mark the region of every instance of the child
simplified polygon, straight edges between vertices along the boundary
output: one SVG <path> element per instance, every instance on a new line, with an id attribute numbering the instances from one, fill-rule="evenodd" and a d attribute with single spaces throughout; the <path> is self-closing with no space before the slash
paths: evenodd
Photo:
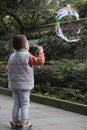
<path id="1" fill-rule="evenodd" d="M 29 110 L 30 94 L 31 89 L 35 88 L 34 87 L 34 76 L 33 65 L 43 65 L 45 60 L 44 56 L 43 49 L 40 45 L 38 48 L 39 52 L 39 56 L 37 57 L 36 57 L 29 53 L 29 46 L 27 38 L 23 35 L 18 35 L 14 37 L 13 40 L 12 45 L 13 43 L 13 49 L 14 47 L 15 51 L 10 57 L 6 69 L 8 69 L 8 75 L 9 87 L 12 91 L 14 103 L 13 105 L 12 116 L 12 121 L 10 121 L 11 127 L 12 129 L 16 129 L 20 128 L 20 130 L 29 130 L 29 129 L 31 126 L 31 124 L 28 124 L 28 114 Z M 21 109 L 21 120 L 19 120 L 19 109 Z"/>

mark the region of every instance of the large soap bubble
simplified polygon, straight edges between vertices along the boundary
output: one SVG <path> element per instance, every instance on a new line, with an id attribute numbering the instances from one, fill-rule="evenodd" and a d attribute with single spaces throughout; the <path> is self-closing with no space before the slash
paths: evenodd
<path id="1" fill-rule="evenodd" d="M 68 5 L 67 7 L 61 9 L 57 12 L 56 21 L 56 25 L 55 26 L 57 35 L 68 42 L 77 42 L 80 38 L 80 36 L 79 36 L 81 28 L 80 29 L 79 22 L 79 14 L 76 12 L 78 11 L 76 11 L 72 8 L 70 8 L 72 7 Z"/>

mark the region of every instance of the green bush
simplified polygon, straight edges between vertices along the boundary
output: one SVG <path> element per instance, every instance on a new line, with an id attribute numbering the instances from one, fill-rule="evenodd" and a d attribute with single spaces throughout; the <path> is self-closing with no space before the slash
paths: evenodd
<path id="1" fill-rule="evenodd" d="M 80 91 L 81 90 L 69 88 L 64 88 L 60 89 L 60 91 L 58 92 L 58 96 L 62 99 L 67 99 L 68 100 L 69 99 L 73 101 L 83 101 L 83 96 Z"/>
<path id="2" fill-rule="evenodd" d="M 80 93 L 85 93 L 87 90 L 87 86 L 86 88 L 87 84 L 87 75 L 86 73 L 87 69 L 87 65 L 86 61 L 85 63 L 79 63 L 78 61 L 74 60 L 63 60 L 61 61 L 55 62 L 54 66 L 53 64 L 54 71 L 53 82 L 51 79 L 51 85 L 54 86 L 69 88 L 78 89 L 82 92 Z"/>
<path id="3" fill-rule="evenodd" d="M 0 39 L 0 61 L 7 61 L 9 57 L 13 50 L 11 43 L 11 41 L 9 40 L 5 40 L 7 39 L 1 41 Z"/>
<path id="4" fill-rule="evenodd" d="M 4 87 L 7 88 L 8 86 L 8 82 L 7 75 L 5 71 L 6 62 L 4 61 L 0 61 L 0 87 Z"/>
<path id="5" fill-rule="evenodd" d="M 87 61 L 83 62 L 85 63 L 78 62 L 78 60 L 68 60 L 63 59 L 59 61 L 52 61 L 46 65 L 40 68 L 36 68 L 35 71 L 35 87 L 34 92 L 39 92 L 45 95 L 50 95 L 50 96 L 54 95 L 60 98 L 64 99 L 68 99 L 74 101 L 78 101 L 86 103 L 86 99 L 87 93 L 86 95 L 87 89 L 87 76 L 86 71 L 87 73 Z"/>
<path id="6" fill-rule="evenodd" d="M 80 61 L 85 60 L 87 56 L 87 52 L 86 49 L 87 51 L 87 46 L 86 42 L 87 40 L 87 36 L 86 38 L 87 33 L 83 32 L 85 33 L 78 42 L 74 43 L 68 43 L 62 39 L 61 39 L 57 36 L 56 35 L 50 36 L 51 37 L 46 36 L 42 39 L 39 41 L 41 42 L 37 43 L 43 46 L 44 46 L 44 50 L 46 59 L 46 61 L 53 60 L 69 59 L 74 60 L 72 59 L 76 59 Z"/>
<path id="7" fill-rule="evenodd" d="M 86 105 L 87 103 L 87 91 L 84 95 L 83 100 Z"/>
<path id="8" fill-rule="evenodd" d="M 35 83 L 38 84 L 45 84 L 49 82 L 51 82 L 51 81 L 53 77 L 53 71 L 50 65 L 49 67 L 47 66 L 42 66 L 40 67 L 35 67 Z"/>
<path id="9" fill-rule="evenodd" d="M 78 61 L 74 60 L 63 60 L 59 61 L 56 61 L 50 65 L 47 65 L 46 67 L 46 65 L 40 68 L 35 68 L 35 83 L 38 84 L 42 84 L 40 85 L 50 83 L 50 85 L 51 87 L 56 86 L 56 88 L 68 88 L 77 89 L 81 91 L 81 93 L 83 93 L 84 94 L 87 90 L 87 73 L 86 75 L 87 69 L 87 65 L 86 61 L 85 63 L 79 63 Z"/>

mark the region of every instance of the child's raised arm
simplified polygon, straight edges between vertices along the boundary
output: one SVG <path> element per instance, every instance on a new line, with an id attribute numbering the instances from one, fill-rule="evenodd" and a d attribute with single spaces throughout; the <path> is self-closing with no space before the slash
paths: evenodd
<path id="1" fill-rule="evenodd" d="M 30 66 L 35 65 L 43 65 L 45 61 L 45 59 L 43 51 L 43 47 L 42 46 L 38 46 L 39 54 L 39 56 L 37 57 L 33 56 L 35 55 L 30 54 L 29 60 L 29 64 Z"/>

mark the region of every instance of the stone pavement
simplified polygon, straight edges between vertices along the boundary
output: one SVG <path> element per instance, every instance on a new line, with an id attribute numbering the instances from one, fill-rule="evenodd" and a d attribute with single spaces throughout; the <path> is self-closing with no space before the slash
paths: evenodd
<path id="1" fill-rule="evenodd" d="M 75 113 L 67 111 L 52 107 L 31 102 L 30 107 L 30 111 L 29 118 L 30 116 L 30 121 L 33 125 L 32 130 L 87 130 L 87 116 L 82 115 Z M 10 130 L 9 120 L 11 120 L 11 116 L 12 102 L 12 97 L 4 96 L 5 95 L 0 95 L 0 130 Z"/>

